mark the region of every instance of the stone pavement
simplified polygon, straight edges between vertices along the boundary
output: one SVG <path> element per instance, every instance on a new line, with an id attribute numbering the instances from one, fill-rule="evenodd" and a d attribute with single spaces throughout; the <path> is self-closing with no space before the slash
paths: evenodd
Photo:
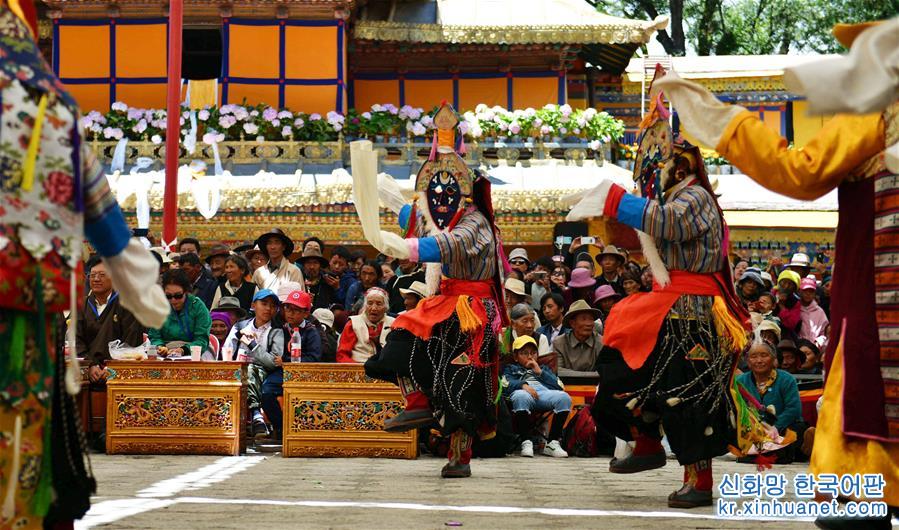
<path id="1" fill-rule="evenodd" d="M 91 512 L 76 528 L 178 529 L 379 528 L 443 528 L 460 525 L 467 528 L 606 528 L 646 529 L 707 528 L 812 528 L 809 521 L 732 520 L 716 517 L 714 507 L 689 510 L 668 509 L 665 499 L 682 477 L 677 461 L 669 460 L 666 468 L 635 475 L 616 475 L 608 473 L 608 458 L 526 459 L 519 457 L 473 461 L 473 478 L 451 480 L 439 479 L 440 459 L 425 456 L 414 461 L 379 459 L 283 459 L 278 453 L 235 457 L 177 456 L 119 456 L 93 455 L 92 464 L 100 486 Z M 725 456 L 714 463 L 716 485 L 723 473 L 754 472 L 754 466 L 738 464 Z M 804 464 L 775 467 L 789 478 L 806 470 Z"/>

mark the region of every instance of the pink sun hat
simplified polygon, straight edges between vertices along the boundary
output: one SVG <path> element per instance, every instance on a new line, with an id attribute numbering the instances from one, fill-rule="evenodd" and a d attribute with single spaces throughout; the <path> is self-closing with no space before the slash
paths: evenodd
<path id="1" fill-rule="evenodd" d="M 589 270 L 582 268 L 575 268 L 571 274 L 571 279 L 568 284 L 568 287 L 573 288 L 578 288 L 593 287 L 596 283 L 596 281 Z"/>

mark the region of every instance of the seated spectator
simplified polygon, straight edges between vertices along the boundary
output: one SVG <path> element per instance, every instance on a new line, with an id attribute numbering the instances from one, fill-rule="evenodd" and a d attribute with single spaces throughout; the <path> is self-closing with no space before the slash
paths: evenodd
<path id="1" fill-rule="evenodd" d="M 252 298 L 246 309 L 244 309 L 237 298 L 230 296 L 224 296 L 219 301 L 219 305 L 214 309 L 219 312 L 224 312 L 230 315 L 232 323 L 236 323 L 246 318 L 247 314 L 247 309 L 249 309 L 252 303 Z"/>
<path id="2" fill-rule="evenodd" d="M 811 278 L 805 278 L 801 280 L 799 296 L 801 305 L 800 313 L 801 317 L 801 326 L 799 332 L 799 337 L 812 343 L 819 349 L 826 347 L 827 341 L 827 337 L 825 331 L 829 323 L 828 317 L 825 312 L 818 304 L 816 300 L 817 290 L 817 284 L 815 280 Z"/>
<path id="3" fill-rule="evenodd" d="M 198 298 L 205 304 L 207 309 L 210 308 L 217 289 L 218 283 L 200 261 L 199 256 L 192 253 L 189 253 L 180 255 L 179 260 L 181 270 L 185 272 L 192 286 L 191 290 L 192 294 Z"/>
<path id="4" fill-rule="evenodd" d="M 144 329 L 131 313 L 121 306 L 118 295 L 113 289 L 111 278 L 107 273 L 105 265 L 98 256 L 90 259 L 86 266 L 88 272 L 90 291 L 78 315 L 76 337 L 76 355 L 85 359 L 88 365 L 88 375 L 91 383 L 104 382 L 108 375 L 104 365 L 111 359 L 109 352 L 109 343 L 118 340 L 130 346 L 142 345 Z"/>
<path id="5" fill-rule="evenodd" d="M 274 439 L 282 440 L 283 424 L 283 412 L 277 398 L 283 395 L 283 363 L 291 361 L 290 345 L 294 333 L 300 333 L 301 355 L 301 362 L 321 362 L 321 337 L 318 328 L 310 317 L 312 304 L 311 297 L 307 292 L 296 290 L 288 295 L 282 304 L 286 329 L 284 330 L 285 350 L 280 358 L 273 358 L 275 368 L 267 371 L 260 388 L 260 399 L 262 408 L 272 427 Z"/>
<path id="6" fill-rule="evenodd" d="M 157 346 L 158 356 L 165 357 L 174 355 L 191 356 L 190 346 L 199 346 L 202 352 L 208 349 L 211 324 L 210 314 L 205 304 L 198 298 L 190 293 L 192 284 L 183 270 L 170 270 L 163 276 L 162 285 L 165 295 L 171 306 L 171 311 L 161 328 L 148 330 L 148 335 L 152 344 Z"/>
<path id="7" fill-rule="evenodd" d="M 199 256 L 201 248 L 200 242 L 197 239 L 188 237 L 181 240 L 178 247 L 178 251 L 179 255 L 189 254 L 193 254 Z"/>
<path id="8" fill-rule="evenodd" d="M 785 436 L 788 428 L 797 434 L 797 441 L 785 450 L 778 451 L 778 463 L 789 463 L 795 460 L 807 460 L 810 455 L 811 444 L 802 444 L 808 425 L 803 421 L 801 403 L 797 382 L 790 373 L 776 368 L 777 360 L 774 348 L 764 342 L 754 342 L 750 348 L 749 355 L 749 371 L 737 376 L 737 382 L 741 385 L 767 409 L 771 417 L 766 419 L 775 427 L 781 436 Z M 808 453 L 801 452 L 801 448 L 807 449 Z"/>
<path id="9" fill-rule="evenodd" d="M 779 342 L 777 346 L 777 350 L 781 360 L 780 365 L 781 369 L 792 374 L 798 373 L 801 366 L 804 360 L 802 354 L 793 341 L 788 339 L 784 339 Z"/>
<path id="10" fill-rule="evenodd" d="M 747 269 L 738 280 L 737 285 L 737 293 L 745 308 L 751 308 L 765 288 L 760 273 L 753 269 Z"/>
<path id="11" fill-rule="evenodd" d="M 248 263 L 243 257 L 236 255 L 228 255 L 224 260 L 224 275 L 221 282 L 216 289 L 211 308 L 217 309 L 223 297 L 232 297 L 237 299 L 240 307 L 246 310 L 249 309 L 252 302 L 252 297 L 259 288 L 253 283 L 246 280 L 250 272 Z"/>
<path id="12" fill-rule="evenodd" d="M 550 279 L 555 291 L 561 293 L 567 288 L 568 283 L 570 280 L 570 269 L 564 265 L 556 265 L 551 274 Z"/>
<path id="13" fill-rule="evenodd" d="M 391 263 L 384 261 L 380 262 L 380 266 L 382 273 L 382 282 L 385 286 L 396 277 L 396 273 Z"/>
<path id="14" fill-rule="evenodd" d="M 365 293 L 370 289 L 381 286 L 381 268 L 375 261 L 369 260 L 362 265 L 359 272 L 359 281 L 349 288 L 347 295 L 345 305 L 351 313 L 357 314 L 361 311 L 362 301 Z"/>
<path id="15" fill-rule="evenodd" d="M 781 337 L 781 330 L 779 325 L 775 322 L 771 320 L 763 320 L 758 326 L 759 333 L 762 340 L 763 340 L 775 348 L 780 343 Z"/>
<path id="16" fill-rule="evenodd" d="M 572 402 L 570 396 L 564 392 L 558 378 L 549 367 L 540 365 L 537 360 L 538 354 L 537 344 L 533 337 L 525 335 L 517 338 L 512 345 L 513 361 L 506 365 L 503 372 L 504 385 L 502 394 L 512 401 L 513 423 L 513 431 L 523 439 L 520 446 L 520 455 L 526 457 L 533 457 L 533 441 L 531 437 L 531 413 L 550 411 L 554 413 L 548 436 L 548 441 L 543 451 L 543 455 L 564 458 L 568 456 L 560 444 L 564 425 L 571 409 Z"/>
<path id="17" fill-rule="evenodd" d="M 335 290 L 325 279 L 323 272 L 328 266 L 328 262 L 317 248 L 318 243 L 314 241 L 309 241 L 309 247 L 303 250 L 302 256 L 296 263 L 303 268 L 305 283 L 305 290 L 312 296 L 312 308 L 326 308 L 336 301 L 336 294 Z"/>
<path id="18" fill-rule="evenodd" d="M 564 299 L 562 295 L 558 293 L 551 293 L 544 296 L 541 300 L 541 311 L 546 323 L 536 331 L 544 336 L 551 346 L 557 337 L 570 331 L 564 320 Z"/>
<path id="19" fill-rule="evenodd" d="M 267 264 L 268 259 L 264 252 L 257 246 L 256 246 L 246 252 L 244 256 L 250 267 L 250 275 L 253 276 L 257 270 Z"/>
<path id="20" fill-rule="evenodd" d="M 209 349 L 203 354 L 204 360 L 222 360 L 222 345 L 224 345 L 233 324 L 231 315 L 226 312 L 220 311 L 214 311 L 210 314 L 211 322 L 210 335 L 214 337 L 218 341 L 216 345 L 210 343 Z"/>
<path id="21" fill-rule="evenodd" d="M 526 304 L 518 304 L 513 306 L 510 312 L 511 325 L 503 330 L 501 343 L 500 343 L 502 355 L 511 355 L 513 342 L 519 337 L 528 336 L 533 338 L 538 346 L 538 356 L 544 356 L 552 353 L 552 350 L 546 337 L 536 332 L 536 323 L 533 310 Z"/>
<path id="22" fill-rule="evenodd" d="M 596 364 L 599 353 L 603 346 L 602 337 L 594 324 L 599 317 L 599 311 L 582 300 L 577 300 L 569 309 L 564 318 L 565 324 L 572 328 L 569 333 L 558 336 L 553 343 L 553 349 L 558 355 L 558 365 L 560 369 L 564 368 L 575 371 L 592 372 L 596 370 Z"/>
<path id="23" fill-rule="evenodd" d="M 601 285 L 595 290 L 594 295 L 595 302 L 594 306 L 600 310 L 600 320 L 604 323 L 614 305 L 621 299 L 621 295 L 614 290 L 610 284 L 604 284 L 606 285 Z"/>
<path id="24" fill-rule="evenodd" d="M 275 293 L 267 289 L 262 289 L 254 295 L 252 305 L 254 316 L 234 325 L 226 340 L 225 346 L 238 354 L 236 359 L 249 361 L 248 370 L 248 383 L 247 404 L 252 420 L 254 437 L 264 437 L 271 434 L 262 414 L 262 388 L 268 375 L 281 368 L 285 361 L 289 362 L 289 352 L 286 347 L 287 341 L 284 329 L 273 325 L 273 320 L 278 310 L 279 300 Z"/>
<path id="25" fill-rule="evenodd" d="M 563 289 L 555 285 L 550 278 L 550 273 L 554 267 L 554 264 L 548 256 L 535 261 L 533 269 L 526 274 L 524 279 L 526 288 L 524 292 L 529 293 L 531 307 L 537 312 L 541 311 L 541 307 L 540 302 L 546 294 L 554 292 L 562 293 Z"/>
<path id="26" fill-rule="evenodd" d="M 308 249 L 312 249 L 317 250 L 319 254 L 323 254 L 325 250 L 325 245 L 323 241 L 317 237 L 313 236 L 306 239 L 303 243 L 301 248 L 301 252 L 305 253 Z M 323 266 L 326 268 L 327 264 Z"/>
<path id="27" fill-rule="evenodd" d="M 407 309 L 405 306 L 405 297 L 400 289 L 409 289 L 413 283 L 418 282 L 422 284 L 426 284 L 426 274 L 424 269 L 416 262 L 409 260 L 401 260 L 399 263 L 398 274 L 385 282 L 385 288 L 388 292 L 390 296 L 390 300 L 389 313 L 396 315 Z"/>
<path id="28" fill-rule="evenodd" d="M 641 292 L 641 286 L 640 275 L 630 271 L 628 271 L 622 274 L 622 285 L 626 296 L 628 296 Z"/>
<path id="29" fill-rule="evenodd" d="M 325 276 L 325 280 L 335 291 L 336 303 L 342 304 L 346 301 L 346 297 L 349 290 L 358 280 L 356 275 L 349 266 L 349 262 L 353 259 L 352 253 L 343 246 L 336 246 L 332 252 L 329 271 Z"/>
<path id="30" fill-rule="evenodd" d="M 563 293 L 566 305 L 569 307 L 578 300 L 582 300 L 591 306 L 594 302 L 594 290 L 596 285 L 596 281 L 589 270 L 584 268 L 575 268 L 571 274 L 571 279 L 568 284 L 568 288 Z"/>
<path id="31" fill-rule="evenodd" d="M 416 307 L 421 300 L 428 297 L 428 288 L 423 282 L 415 281 L 407 288 L 401 288 L 400 292 L 402 295 L 404 303 L 404 311 L 410 311 Z"/>
<path id="32" fill-rule="evenodd" d="M 336 355 L 337 345 L 339 337 L 334 328 L 334 314 L 328 309 L 320 308 L 313 311 L 313 318 L 320 331 L 321 339 L 322 355 L 321 362 L 336 362 Z"/>
<path id="33" fill-rule="evenodd" d="M 210 253 L 205 259 L 205 261 L 211 273 L 211 276 L 217 281 L 221 281 L 225 273 L 225 259 L 232 255 L 230 248 L 226 245 L 221 244 L 217 245 L 214 245 Z"/>
<path id="34" fill-rule="evenodd" d="M 261 289 L 267 289 L 277 293 L 279 287 L 282 282 L 294 282 L 303 285 L 304 281 L 303 275 L 299 268 L 288 261 L 294 249 L 294 243 L 281 229 L 275 228 L 257 238 L 256 245 L 265 255 L 268 261 L 266 265 L 255 270 L 252 280 Z"/>
<path id="35" fill-rule="evenodd" d="M 777 309 L 777 316 L 781 319 L 782 337 L 794 340 L 798 338 L 802 321 L 801 308 L 802 304 L 797 293 L 801 281 L 799 275 L 790 270 L 785 270 L 778 276 Z"/>
<path id="36" fill-rule="evenodd" d="M 777 307 L 775 296 L 766 291 L 760 294 L 754 306 L 755 312 L 759 313 L 765 320 L 775 320 L 780 326 L 780 320 L 774 312 Z"/>
<path id="37" fill-rule="evenodd" d="M 337 362 L 344 363 L 363 363 L 384 346 L 394 318 L 386 315 L 389 297 L 386 291 L 377 287 L 373 287 L 366 292 L 363 298 L 363 307 L 360 314 L 351 316 L 340 337 L 336 354 Z"/>
<path id="38" fill-rule="evenodd" d="M 320 362 L 322 354 L 321 349 L 321 335 L 318 328 L 312 320 L 312 304 L 311 297 L 307 292 L 296 290 L 289 294 L 282 303 L 282 308 L 285 324 L 287 341 L 290 342 L 294 332 L 299 331 L 301 336 L 301 362 Z"/>
<path id="39" fill-rule="evenodd" d="M 505 299 L 507 307 L 510 309 L 516 305 L 520 304 L 527 303 L 527 296 L 524 282 L 520 279 L 512 277 L 507 277 L 504 283 Z"/>
<path id="40" fill-rule="evenodd" d="M 620 273 L 622 267 L 626 261 L 624 254 L 614 245 L 606 245 L 598 257 L 600 263 L 601 273 L 597 279 L 597 286 L 607 285 L 611 286 L 615 292 L 622 296 L 625 294 Z"/>
<path id="41" fill-rule="evenodd" d="M 641 275 L 641 290 L 645 292 L 651 292 L 653 289 L 653 282 L 654 284 L 652 269 L 648 265 L 643 268 Z"/>
<path id="42" fill-rule="evenodd" d="M 819 375 L 823 373 L 823 361 L 821 357 L 821 350 L 811 341 L 804 339 L 800 339 L 796 346 L 798 347 L 800 365 L 797 373 L 806 374 L 815 374 Z"/>

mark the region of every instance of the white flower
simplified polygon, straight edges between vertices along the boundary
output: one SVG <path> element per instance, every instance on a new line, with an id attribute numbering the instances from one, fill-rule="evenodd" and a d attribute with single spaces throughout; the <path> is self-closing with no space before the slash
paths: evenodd
<path id="1" fill-rule="evenodd" d="M 273 127 L 278 127 L 281 125 L 281 121 L 277 118 L 273 120 L 272 121 L 271 123 Z"/>
<path id="2" fill-rule="evenodd" d="M 101 123 L 105 123 L 106 121 L 102 114 L 97 111 L 91 111 L 87 114 L 87 118 L 90 118 L 91 121 Z"/>
<path id="3" fill-rule="evenodd" d="M 211 145 L 214 143 L 219 143 L 224 141 L 225 135 L 214 130 L 210 129 L 208 132 L 203 135 L 202 140 L 205 144 Z"/>
<path id="4" fill-rule="evenodd" d="M 527 107 L 524 112 L 525 116 L 532 118 L 532 117 L 536 116 L 536 110 L 530 107 Z"/>
<path id="5" fill-rule="evenodd" d="M 471 123 L 471 125 L 469 133 L 472 138 L 479 138 L 483 136 L 483 131 L 479 123 Z"/>
<path id="6" fill-rule="evenodd" d="M 273 120 L 277 118 L 278 114 L 277 110 L 271 107 L 267 107 L 262 113 L 263 117 L 266 121 L 272 122 Z"/>
<path id="7" fill-rule="evenodd" d="M 235 106 L 233 110 L 234 117 L 238 120 L 244 120 L 249 117 L 249 114 L 245 108 L 239 106 Z"/>
<path id="8" fill-rule="evenodd" d="M 542 125 L 540 129 L 541 134 L 544 135 L 548 135 L 552 133 L 553 131 L 552 127 L 551 127 L 547 125 Z"/>
<path id="9" fill-rule="evenodd" d="M 582 116 L 581 116 L 577 118 L 576 122 L 578 126 L 578 127 L 582 128 L 586 126 L 586 119 Z"/>
<path id="10" fill-rule="evenodd" d="M 460 134 L 464 135 L 469 133 L 470 129 L 471 129 L 470 125 L 468 121 L 461 121 L 457 127 Z"/>
<path id="11" fill-rule="evenodd" d="M 258 126 L 252 123 L 244 123 L 243 125 L 243 129 L 246 133 L 251 135 L 257 133 L 259 129 Z"/>
<path id="12" fill-rule="evenodd" d="M 433 126 L 433 119 L 432 117 L 428 115 L 423 115 L 420 121 L 424 126 L 428 128 L 432 128 Z"/>
<path id="13" fill-rule="evenodd" d="M 578 128 L 574 128 L 572 131 L 572 133 L 576 135 L 580 134 L 581 130 Z"/>
<path id="14" fill-rule="evenodd" d="M 88 116 L 84 116 L 86 117 L 82 117 L 79 121 L 79 126 L 83 129 L 90 129 L 94 123 L 93 124 L 93 120 Z"/>
<path id="15" fill-rule="evenodd" d="M 293 113 L 287 110 L 283 110 L 278 113 L 277 118 L 282 119 L 288 119 L 293 118 Z"/>
<path id="16" fill-rule="evenodd" d="M 135 108 L 129 108 L 127 112 L 127 118 L 130 120 L 139 120 L 144 114 L 144 110 Z"/>
<path id="17" fill-rule="evenodd" d="M 157 135 L 153 135 L 150 140 L 154 144 L 158 144 L 162 143 L 162 139 L 161 136 Z"/>
<path id="18" fill-rule="evenodd" d="M 199 120 L 204 121 L 208 120 L 210 116 L 210 112 L 205 109 L 203 109 L 199 111 L 197 116 Z"/>
<path id="19" fill-rule="evenodd" d="M 543 125 L 543 121 L 541 119 L 537 118 L 535 120 L 534 118 L 533 124 L 535 127 L 539 127 Z"/>
<path id="20" fill-rule="evenodd" d="M 326 114 L 328 123 L 335 126 L 339 124 L 343 124 L 346 118 L 340 113 L 333 111 L 331 111 Z"/>
<path id="21" fill-rule="evenodd" d="M 570 105 L 566 104 L 565 104 L 558 108 L 559 109 L 563 116 L 568 116 L 572 113 L 572 109 Z"/>
<path id="22" fill-rule="evenodd" d="M 305 123 L 303 119 L 301 118 L 297 118 L 294 122 L 294 127 L 298 128 L 298 129 L 303 127 Z"/>
<path id="23" fill-rule="evenodd" d="M 249 116 L 253 117 L 257 117 L 259 116 L 259 112 L 255 109 L 249 112 Z"/>
<path id="24" fill-rule="evenodd" d="M 103 129 L 102 125 L 98 123 L 94 123 L 90 128 L 91 132 L 98 133 L 102 131 Z"/>
<path id="25" fill-rule="evenodd" d="M 509 132 L 516 135 L 520 133 L 521 129 L 520 125 L 517 121 L 513 121 L 509 126 Z"/>
<path id="26" fill-rule="evenodd" d="M 281 131 L 281 135 L 284 137 L 292 137 L 292 130 L 290 126 L 284 126 Z"/>
<path id="27" fill-rule="evenodd" d="M 425 126 L 420 122 L 415 122 L 413 126 L 411 131 L 414 136 L 422 136 L 426 134 L 427 130 Z"/>
<path id="28" fill-rule="evenodd" d="M 190 115 L 190 111 L 186 111 L 183 111 L 181 116 L 185 119 L 189 119 Z"/>
<path id="29" fill-rule="evenodd" d="M 384 107 L 379 104 L 373 104 L 371 107 L 371 111 L 374 112 L 381 112 L 385 110 Z"/>
<path id="30" fill-rule="evenodd" d="M 128 106 L 124 103 L 119 101 L 115 101 L 111 106 L 111 110 L 124 112 L 128 110 Z"/>
<path id="31" fill-rule="evenodd" d="M 372 119 L 371 118 L 371 113 L 369 112 L 363 112 L 360 116 L 365 119 L 368 120 Z"/>
<path id="32" fill-rule="evenodd" d="M 117 128 L 106 127 L 102 131 L 104 138 L 109 139 L 115 138 L 116 139 L 121 139 L 122 135 L 122 131 Z"/>
<path id="33" fill-rule="evenodd" d="M 588 143 L 588 147 L 594 151 L 599 150 L 601 146 L 601 142 L 598 140 L 593 140 Z"/>
<path id="34" fill-rule="evenodd" d="M 219 113 L 223 115 L 228 114 L 232 114 L 234 110 L 235 106 L 235 105 L 231 104 L 227 104 L 222 106 L 221 106 L 219 110 Z"/>
<path id="35" fill-rule="evenodd" d="M 392 104 L 388 104 L 383 105 L 384 110 L 388 111 L 389 113 L 393 115 L 397 115 L 399 111 L 397 107 Z"/>
<path id="36" fill-rule="evenodd" d="M 585 119 L 590 120 L 597 115 L 597 110 L 594 108 L 590 107 L 585 110 L 583 114 L 584 114 Z"/>
<path id="37" fill-rule="evenodd" d="M 219 118 L 218 122 L 221 127 L 227 129 L 236 124 L 238 120 L 232 115 L 226 115 Z"/>
<path id="38" fill-rule="evenodd" d="M 566 128 L 564 127 L 560 127 L 559 130 L 560 134 L 564 134 L 568 132 Z"/>
<path id="39" fill-rule="evenodd" d="M 559 107 L 555 104 L 549 103 L 544 106 L 543 109 L 546 110 L 552 111 L 557 109 Z"/>
<path id="40" fill-rule="evenodd" d="M 255 140 L 258 143 L 263 143 L 265 140 L 264 136 L 260 135 L 256 137 Z"/>
<path id="41" fill-rule="evenodd" d="M 475 110 L 476 113 L 484 113 L 488 108 L 489 107 L 485 104 L 481 103 L 481 104 L 476 105 Z"/>
<path id="42" fill-rule="evenodd" d="M 310 115 L 309 118 L 311 121 L 317 121 L 322 119 L 322 117 L 321 115 L 317 113 L 314 113 Z"/>
<path id="43" fill-rule="evenodd" d="M 147 120 L 141 119 L 133 128 L 133 130 L 139 134 L 143 133 L 147 129 L 148 125 L 146 121 Z"/>

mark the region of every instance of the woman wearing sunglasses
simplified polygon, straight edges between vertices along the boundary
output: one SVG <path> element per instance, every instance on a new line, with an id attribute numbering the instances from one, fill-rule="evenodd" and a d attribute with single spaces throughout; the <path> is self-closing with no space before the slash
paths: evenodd
<path id="1" fill-rule="evenodd" d="M 200 346 L 202 352 L 209 348 L 209 337 L 211 325 L 210 314 L 203 301 L 191 294 L 191 284 L 185 272 L 180 269 L 166 271 L 162 278 L 162 284 L 165 295 L 171 307 L 170 313 L 161 328 L 148 330 L 148 335 L 152 344 L 157 346 L 158 354 L 163 357 L 181 355 L 190 356 L 190 346 Z"/>

